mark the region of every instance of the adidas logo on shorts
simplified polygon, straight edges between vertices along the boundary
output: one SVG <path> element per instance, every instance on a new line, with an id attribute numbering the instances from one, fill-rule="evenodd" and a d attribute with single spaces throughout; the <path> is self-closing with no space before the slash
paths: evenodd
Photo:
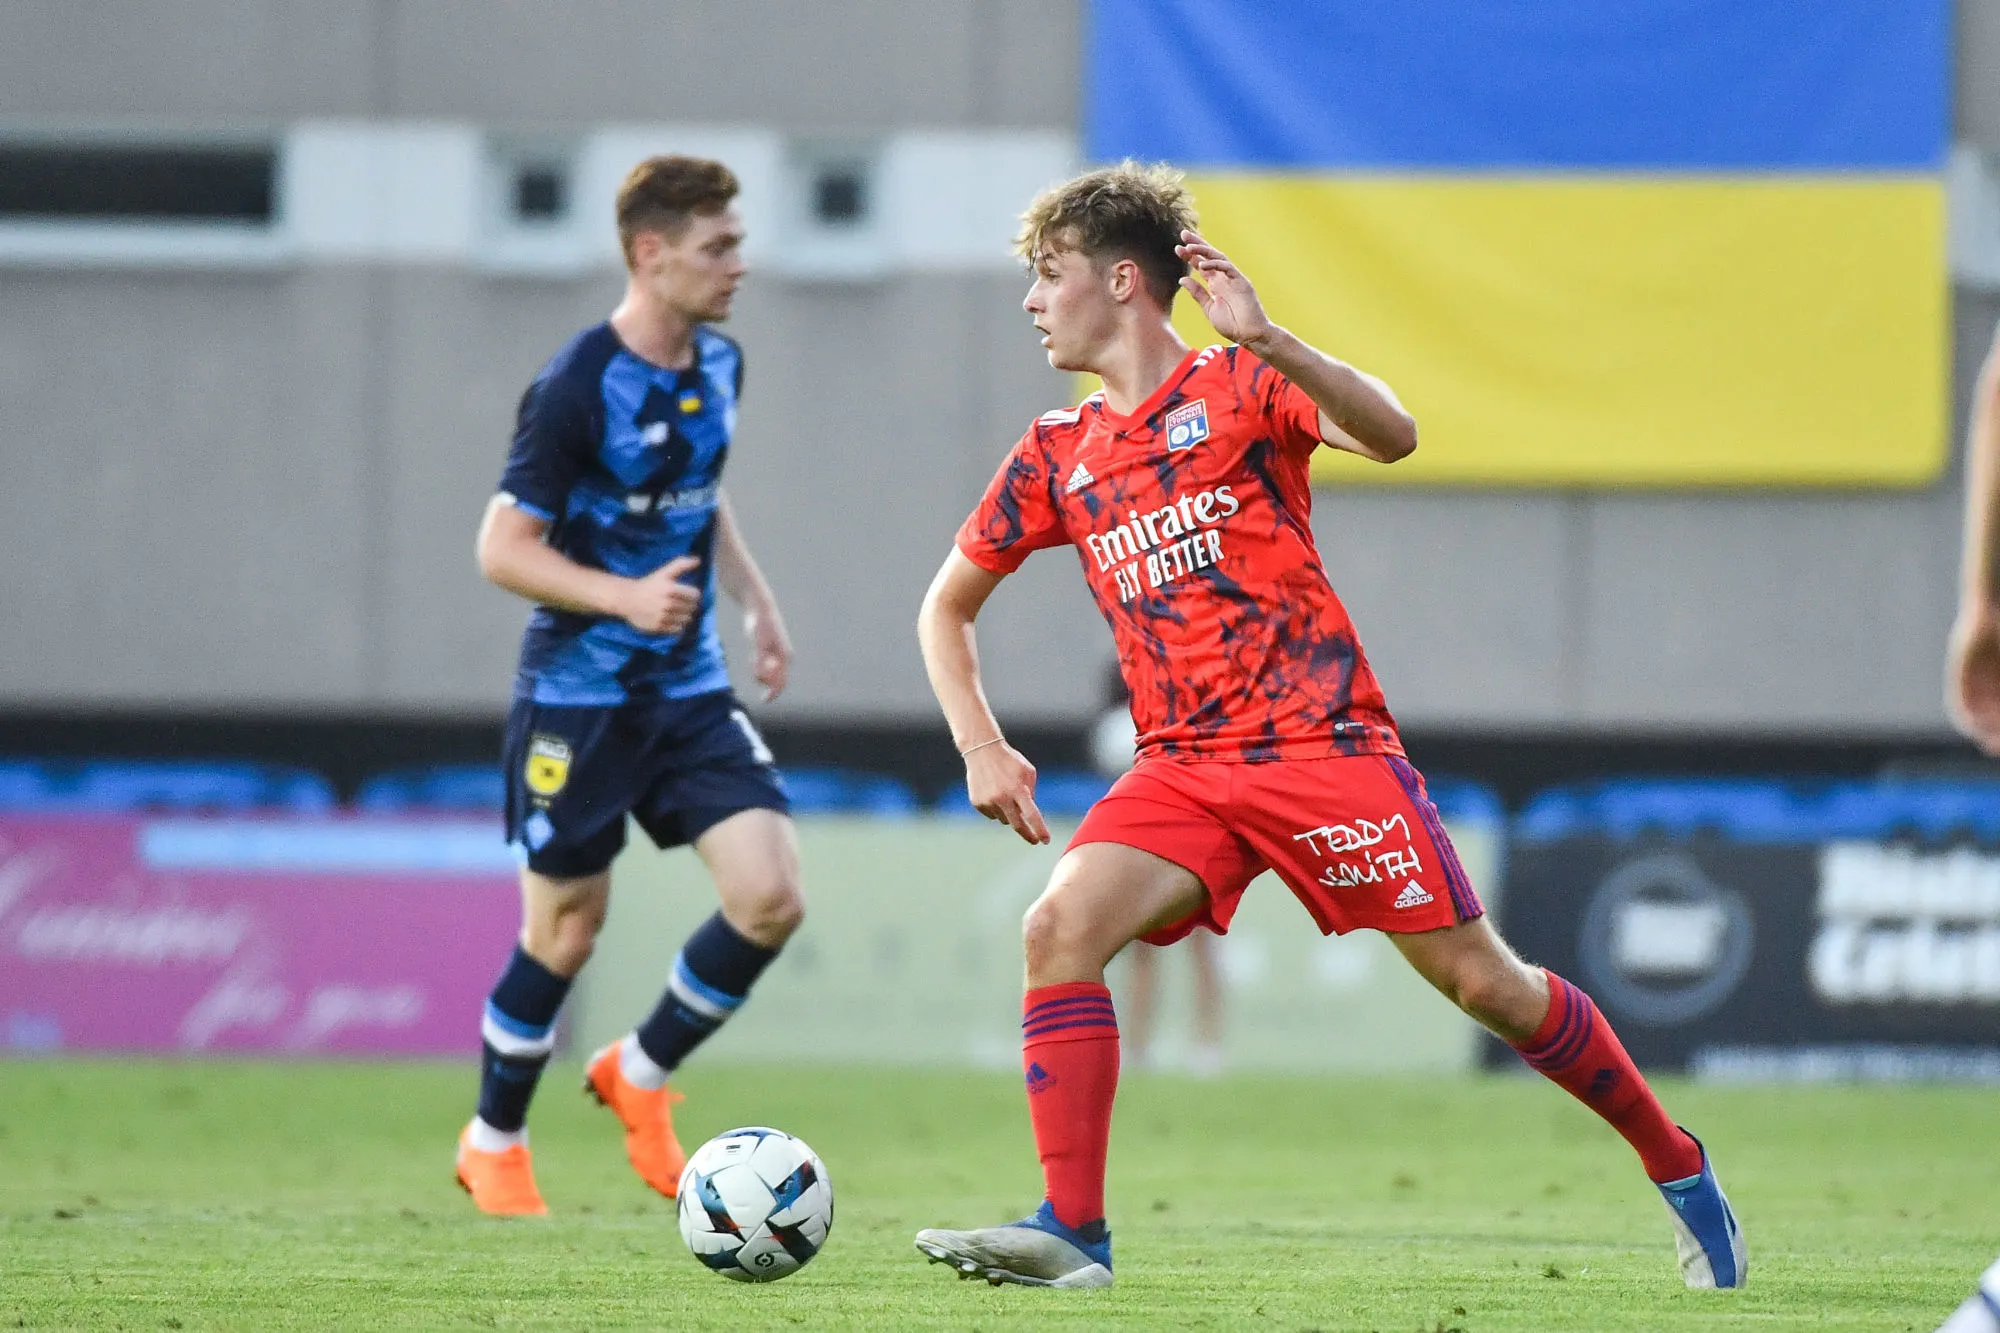
<path id="1" fill-rule="evenodd" d="M 1418 883 L 1412 881 L 1403 889 L 1392 906 L 1397 909 L 1411 908 L 1434 902 L 1433 896 L 1422 888 Z"/>

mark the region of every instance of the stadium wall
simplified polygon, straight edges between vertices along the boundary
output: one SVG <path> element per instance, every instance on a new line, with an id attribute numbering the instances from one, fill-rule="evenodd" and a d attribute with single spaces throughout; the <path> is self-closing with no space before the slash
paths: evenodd
<path id="1" fill-rule="evenodd" d="M 297 709 L 491 715 L 504 695 L 520 612 L 472 572 L 469 535 L 497 472 L 518 391 L 549 350 L 615 299 L 615 272 L 495 273 L 461 263 L 364 257 L 172 268 L 0 260 L 0 411 L 10 483 L 0 495 L 13 575 L 0 589 L 0 708 Z M 1941 484 L 1901 491 L 1330 490 L 1317 499 L 1321 547 L 1404 719 L 1423 728 L 1939 733 L 1938 662 L 1950 614 L 1958 498 L 1955 461 Z M 865 6 L 520 3 L 472 8 L 428 0 L 346 0 L 299 11 L 232 0 L 75 6 L 42 0 L 0 14 L 0 132 L 272 134 L 306 121 L 465 123 L 518 139 L 628 123 L 756 125 L 801 143 L 862 142 L 910 129 L 1079 134 L 1076 0 L 872 0 Z M 769 270 L 748 288 L 735 328 L 749 348 L 750 382 L 731 491 L 790 614 L 801 655 L 796 684 L 773 718 L 928 719 L 910 625 L 918 596 L 960 517 L 1021 424 L 1069 391 L 1023 334 L 1018 280 L 999 263 L 832 278 Z M 1093 708 L 1108 645 L 1068 565 L 1054 555 L 1032 562 L 994 607 L 986 651 L 995 702 L 1013 719 L 1076 720 Z M 1957 139 L 1992 162 L 2000 151 L 2000 1 L 1964 0 L 1959 9 Z M 1970 375 L 2000 313 L 2000 293 L 1968 264 L 1954 293 L 1952 431 L 1961 432 Z"/>

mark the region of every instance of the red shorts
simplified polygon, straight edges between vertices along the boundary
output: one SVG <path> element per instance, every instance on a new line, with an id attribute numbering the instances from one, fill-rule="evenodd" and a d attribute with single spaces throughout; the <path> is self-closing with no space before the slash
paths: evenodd
<path id="1" fill-rule="evenodd" d="M 1365 755 L 1265 762 L 1143 760 L 1090 809 L 1068 846 L 1110 841 L 1150 852 L 1194 872 L 1207 888 L 1209 903 L 1190 917 L 1144 937 L 1150 944 L 1172 943 L 1200 925 L 1225 934 L 1246 886 L 1265 869 L 1275 870 L 1304 905 L 1324 935 L 1366 928 L 1409 934 L 1451 926 L 1483 915 L 1483 907 L 1463 869 L 1416 769 L 1400 756 Z"/>

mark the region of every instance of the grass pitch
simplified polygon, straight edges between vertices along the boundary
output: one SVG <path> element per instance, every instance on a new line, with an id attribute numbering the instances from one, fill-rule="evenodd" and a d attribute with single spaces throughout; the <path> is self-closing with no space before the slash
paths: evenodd
<path id="1" fill-rule="evenodd" d="M 826 1250 L 800 1275 L 767 1287 L 742 1287 L 705 1272 L 681 1248 L 671 1210 L 628 1173 L 612 1119 L 577 1095 L 575 1066 L 552 1068 L 533 1120 L 538 1173 L 554 1215 L 544 1222 L 480 1218 L 450 1181 L 450 1151 L 474 1090 L 471 1061 L 459 1066 L 0 1063 L 0 1328 L 1000 1329 L 1557 1330 L 1931 1330 L 2000 1248 L 2000 1167 L 1993 1091 L 1943 1088 L 1664 1088 L 1670 1106 L 1710 1142 L 1750 1240 L 1750 1288 L 1699 1294 L 1680 1287 L 1662 1207 L 1624 1145 L 1559 1091 L 1527 1077 L 1452 1081 L 1130 1077 L 1121 1092 L 1110 1188 L 1119 1284 L 1107 1292 L 1057 1292 L 959 1282 L 910 1246 L 919 1226 L 998 1223 L 1029 1211 L 1040 1192 L 1018 1081 L 1007 1075 L 813 1068 L 696 1068 L 686 1081 L 682 1136 L 692 1142 L 739 1123 L 773 1123 L 807 1138 L 826 1160 L 837 1191 L 837 1220 Z"/>

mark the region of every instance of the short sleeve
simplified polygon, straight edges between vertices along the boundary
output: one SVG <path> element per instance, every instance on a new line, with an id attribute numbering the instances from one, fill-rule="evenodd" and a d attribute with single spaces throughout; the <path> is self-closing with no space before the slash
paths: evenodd
<path id="1" fill-rule="evenodd" d="M 1238 350 L 1237 374 L 1244 380 L 1244 396 L 1268 425 L 1271 438 L 1286 452 L 1304 456 L 1309 455 L 1322 443 L 1319 408 L 1303 391 L 1276 370 L 1249 352 Z"/>
<path id="2" fill-rule="evenodd" d="M 991 573 L 1005 575 L 1016 571 L 1031 551 L 1067 544 L 1069 539 L 1053 497 L 1052 466 L 1036 429 L 1031 429 L 1014 448 L 993 479 L 979 505 L 961 527 L 955 540 L 959 550 L 972 562 Z"/>
<path id="3" fill-rule="evenodd" d="M 575 395 L 557 379 L 548 377 L 534 381 L 523 396 L 517 414 L 517 424 L 500 488 L 521 510 L 546 521 L 553 521 L 564 515 L 570 490 L 593 453 L 586 411 Z"/>

